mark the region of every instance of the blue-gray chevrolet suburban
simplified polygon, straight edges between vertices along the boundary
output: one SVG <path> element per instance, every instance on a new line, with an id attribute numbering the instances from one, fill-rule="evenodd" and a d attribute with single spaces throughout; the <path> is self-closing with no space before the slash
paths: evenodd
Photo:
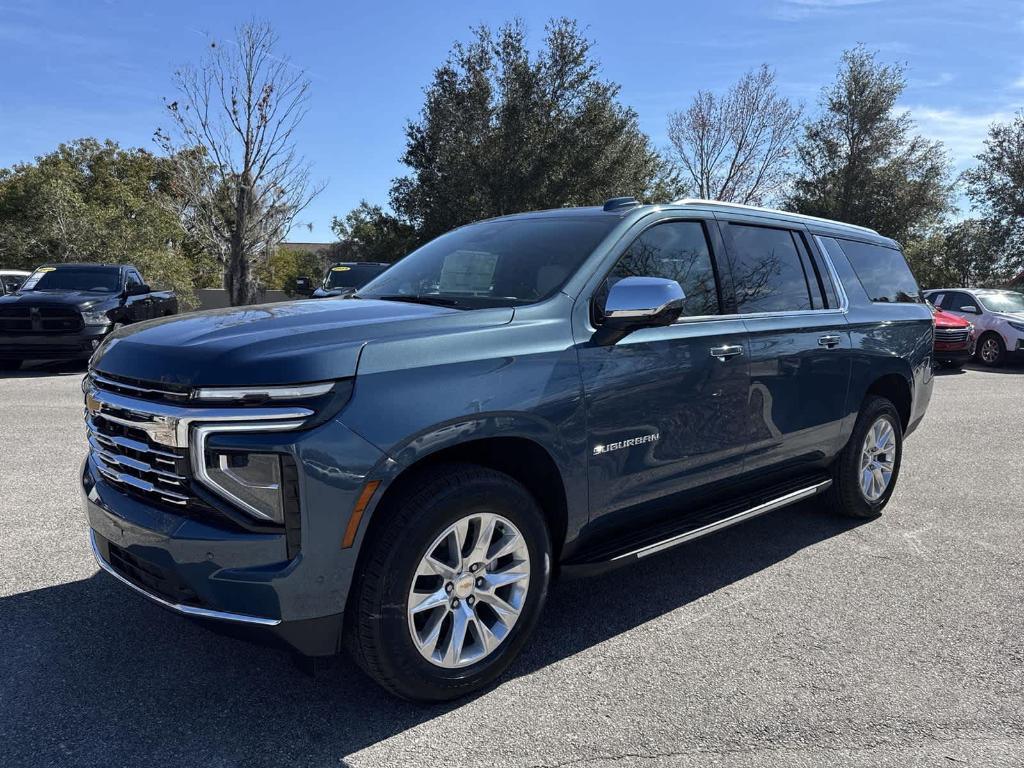
<path id="1" fill-rule="evenodd" d="M 617 197 L 603 206 L 525 213 L 473 223 L 440 236 L 397 262 L 351 297 L 232 308 L 146 322 L 114 332 L 95 353 L 83 383 L 89 452 L 80 476 L 92 547 L 100 566 L 127 586 L 180 615 L 277 642 L 307 658 L 328 657 L 346 648 L 369 676 L 396 695 L 425 702 L 455 698 L 486 686 L 504 671 L 534 631 L 553 577 L 625 565 L 806 498 L 846 516 L 879 516 L 899 477 L 903 440 L 922 420 L 932 391 L 933 319 L 897 243 L 865 227 L 746 206 L 698 200 L 652 205 Z"/>

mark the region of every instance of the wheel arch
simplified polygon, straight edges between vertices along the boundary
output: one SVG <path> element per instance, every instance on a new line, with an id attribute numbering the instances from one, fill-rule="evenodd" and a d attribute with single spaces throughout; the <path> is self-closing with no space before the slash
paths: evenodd
<path id="1" fill-rule="evenodd" d="M 907 377 L 900 373 L 890 372 L 877 377 L 868 385 L 861 402 L 868 397 L 874 395 L 884 397 L 893 403 L 900 416 L 902 430 L 906 432 L 910 423 L 912 412 L 913 401 L 911 384 Z"/>

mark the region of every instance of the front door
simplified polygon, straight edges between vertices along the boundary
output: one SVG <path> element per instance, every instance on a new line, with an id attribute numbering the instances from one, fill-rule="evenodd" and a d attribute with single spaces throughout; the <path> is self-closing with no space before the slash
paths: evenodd
<path id="1" fill-rule="evenodd" d="M 714 220 L 670 219 L 652 223 L 630 241 L 590 299 L 590 323 L 581 336 L 600 324 L 603 300 L 611 283 L 630 275 L 676 279 L 687 295 L 682 316 L 672 326 L 637 330 L 612 346 L 597 346 L 585 341 L 578 346 L 587 412 L 591 520 L 623 509 L 650 504 L 740 473 L 748 436 L 744 405 L 749 380 L 745 329 L 741 320 L 721 317 L 728 301 L 716 262 L 722 245 Z"/>

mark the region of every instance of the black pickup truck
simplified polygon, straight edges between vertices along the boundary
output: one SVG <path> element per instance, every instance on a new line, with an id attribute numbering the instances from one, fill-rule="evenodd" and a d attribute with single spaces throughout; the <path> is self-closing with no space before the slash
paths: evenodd
<path id="1" fill-rule="evenodd" d="M 178 312 L 178 301 L 174 292 L 152 291 L 134 266 L 70 263 L 45 265 L 36 269 L 15 292 L 0 297 L 0 370 L 16 370 L 25 359 L 87 359 L 110 332 L 126 324 L 173 315 Z"/>

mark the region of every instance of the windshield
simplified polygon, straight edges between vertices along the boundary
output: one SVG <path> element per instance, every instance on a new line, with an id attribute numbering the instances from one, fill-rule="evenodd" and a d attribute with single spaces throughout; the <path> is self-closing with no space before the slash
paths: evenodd
<path id="1" fill-rule="evenodd" d="M 353 264 L 351 265 L 336 265 L 330 269 L 324 284 L 326 289 L 349 288 L 359 288 L 363 286 L 386 269 L 386 265 L 370 264 Z"/>
<path id="2" fill-rule="evenodd" d="M 358 292 L 359 298 L 419 298 L 461 308 L 475 308 L 533 303 L 549 297 L 561 288 L 619 219 L 611 216 L 574 217 L 564 216 L 485 221 L 460 228 L 439 237 L 410 254 Z"/>
<path id="3" fill-rule="evenodd" d="M 1013 313 L 1024 312 L 1024 294 L 1017 292 L 1005 291 L 1007 292 L 989 293 L 980 293 L 976 295 L 987 311 L 994 312 L 1006 312 Z"/>
<path id="4" fill-rule="evenodd" d="M 79 291 L 109 293 L 117 293 L 120 289 L 120 269 L 116 267 L 70 267 L 43 267 L 37 270 L 26 280 L 21 290 L 26 291 L 36 290 L 45 291 Z"/>

